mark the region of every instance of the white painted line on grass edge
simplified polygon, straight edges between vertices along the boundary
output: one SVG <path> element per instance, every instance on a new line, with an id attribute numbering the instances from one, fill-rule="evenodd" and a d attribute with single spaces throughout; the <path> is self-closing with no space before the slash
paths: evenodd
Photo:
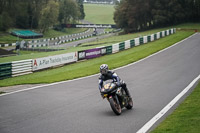
<path id="1" fill-rule="evenodd" d="M 65 83 L 69 82 L 83 79 L 88 78 L 99 75 L 100 74 L 95 74 L 93 75 L 92 75 L 85 77 L 75 79 L 71 80 L 58 82 L 44 85 L 33 87 L 20 90 L 7 93 L 1 94 L 0 97 L 3 96 L 4 96 L 17 93 L 26 91 L 31 90 L 32 90 L 48 86 L 56 85 L 58 84 Z M 135 62 L 121 67 L 115 69 L 113 70 L 117 70 L 125 68 L 138 63 L 143 61 L 149 58 L 151 58 L 151 57 L 156 55 L 169 49 L 175 46 L 188 39 L 192 37 L 198 33 L 196 33 L 192 35 L 187 38 L 186 37 L 183 41 L 182 39 L 181 41 L 174 44 L 173 45 L 162 50 L 149 56 L 147 56 L 147 57 Z"/>
<path id="2" fill-rule="evenodd" d="M 136 132 L 138 133 L 146 133 L 156 122 L 170 110 L 182 97 L 183 96 L 191 89 L 196 82 L 200 80 L 200 75 L 194 79 L 184 90 L 180 93 L 168 104 L 156 115 L 149 121 L 140 129 Z"/>

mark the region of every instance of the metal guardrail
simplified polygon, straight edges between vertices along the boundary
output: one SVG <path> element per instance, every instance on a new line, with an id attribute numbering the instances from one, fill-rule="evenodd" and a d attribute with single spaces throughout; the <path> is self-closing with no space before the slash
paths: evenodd
<path id="1" fill-rule="evenodd" d="M 32 59 L 27 60 L 17 61 L 12 62 L 12 77 L 14 77 L 18 76 L 32 73 Z"/>

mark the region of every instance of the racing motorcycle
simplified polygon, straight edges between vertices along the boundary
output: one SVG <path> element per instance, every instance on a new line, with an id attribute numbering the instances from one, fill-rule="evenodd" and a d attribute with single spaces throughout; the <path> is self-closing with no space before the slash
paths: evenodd
<path id="1" fill-rule="evenodd" d="M 133 103 L 132 98 L 129 98 L 126 94 L 123 88 L 122 87 L 118 87 L 116 83 L 112 82 L 111 83 L 107 83 L 102 87 L 101 92 L 102 97 L 107 99 L 108 100 L 113 111 L 116 115 L 120 115 L 122 111 L 122 109 L 126 107 L 128 109 L 132 109 L 133 105 Z"/>

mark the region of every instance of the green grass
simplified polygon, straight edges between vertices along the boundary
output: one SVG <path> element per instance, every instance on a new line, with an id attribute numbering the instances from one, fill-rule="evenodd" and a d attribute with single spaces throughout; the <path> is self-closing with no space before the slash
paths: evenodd
<path id="1" fill-rule="evenodd" d="M 5 93 L 7 92 L 4 92 L 0 91 L 0 95 Z"/>
<path id="2" fill-rule="evenodd" d="M 54 55 L 63 54 L 67 52 L 64 50 L 60 51 L 48 52 L 30 52 L 30 54 L 25 54 L 23 53 L 19 55 L 15 56 L 6 57 L 0 58 L 0 63 L 2 63 L 14 61 L 29 59 L 31 59 L 43 57 L 49 56 L 52 55 L 50 56 Z"/>
<path id="3" fill-rule="evenodd" d="M 113 19 L 114 15 L 114 10 L 115 10 L 113 5 L 105 5 L 99 4 L 101 5 L 93 4 L 84 4 L 84 9 L 86 16 L 85 15 L 85 20 L 86 20 L 92 23 L 97 24 L 115 24 Z"/>
<path id="4" fill-rule="evenodd" d="M 62 36 L 67 35 L 78 33 L 79 33 L 83 32 L 87 30 L 87 28 L 67 28 L 69 29 L 65 29 L 62 33 L 62 31 L 58 31 L 51 29 L 44 33 L 44 37 L 43 38 L 50 38 Z M 0 44 L 5 44 L 14 43 L 19 40 L 21 41 L 24 40 L 33 40 L 31 39 L 22 39 L 11 35 L 7 32 L 0 32 Z M 12 31 L 11 29 L 8 31 Z M 41 39 L 42 39 L 42 38 L 38 38 Z M 20 30 L 19 28 L 18 30 Z"/>
<path id="5" fill-rule="evenodd" d="M 185 99 L 183 103 L 181 103 L 177 109 L 160 124 L 156 129 L 151 132 L 153 133 L 199 133 L 200 131 L 200 97 L 199 99 L 200 93 L 200 83 L 199 83 L 190 96 Z"/>
<path id="6" fill-rule="evenodd" d="M 50 38 L 57 37 L 65 35 L 76 34 L 74 33 L 79 33 L 83 32 L 87 30 L 86 28 L 67 28 L 69 29 L 65 29 L 62 33 L 62 31 L 58 31 L 54 30 L 51 29 L 46 32 L 45 31 L 44 38 Z"/>
<path id="7" fill-rule="evenodd" d="M 117 43 L 122 42 L 124 41 L 133 39 L 139 37 L 147 35 L 151 35 L 151 34 L 159 32 L 164 30 L 171 29 L 168 27 L 166 28 L 161 28 L 147 31 L 135 33 L 128 34 L 124 35 L 114 36 L 107 38 L 92 42 L 82 44 L 81 46 L 90 45 L 92 44 L 96 46 L 96 47 L 101 46 L 107 46 Z"/>
<path id="8" fill-rule="evenodd" d="M 41 52 L 35 51 L 28 51 L 20 50 L 19 53 L 19 55 L 25 55 L 29 54 L 27 55 L 32 54 L 37 54 Z M 14 50 L 15 54 L 16 53 L 18 52 Z"/>
<path id="9" fill-rule="evenodd" d="M 18 38 L 9 34 L 4 32 L 0 32 L 0 44 L 7 44 L 15 42 L 19 39 Z"/>
<path id="10" fill-rule="evenodd" d="M 167 28 L 163 28 L 151 30 L 143 32 L 141 32 L 130 34 L 115 36 L 107 38 L 97 41 L 89 43 L 83 43 L 81 46 L 77 47 L 73 47 L 69 49 L 58 51 L 52 52 L 48 52 L 32 53 L 28 55 L 28 54 L 25 55 L 21 54 L 23 55 L 8 57 L 0 58 L 0 63 L 8 62 L 13 61 L 23 60 L 28 59 L 38 58 L 42 57 L 55 55 L 60 54 L 71 52 L 79 51 L 82 50 L 89 49 L 101 46 L 106 46 L 121 42 L 128 40 L 133 39 L 136 37 L 142 36 L 145 35 L 149 35 L 157 32 L 160 31 L 165 30 L 170 28 L 168 26 Z M 93 46 L 81 47 L 85 45 L 90 45 L 93 44 Z"/>
<path id="11" fill-rule="evenodd" d="M 176 26 L 176 28 L 189 29 L 196 29 L 200 30 L 200 23 L 184 23 L 186 24 L 181 24 Z"/>
<path id="12" fill-rule="evenodd" d="M 87 43 L 85 43 L 78 47 L 72 47 L 72 48 L 59 51 L 49 52 L 41 52 L 39 53 L 31 52 L 31 54 L 25 54 L 24 56 L 23 52 L 21 55 L 17 56 L 8 57 L 0 58 L 0 63 L 2 63 L 14 61 L 29 59 L 38 58 L 42 57 L 55 55 L 62 54 L 70 52 L 78 51 L 88 49 L 97 47 L 102 46 L 106 46 L 121 42 L 132 39 L 136 37 L 142 36 L 145 35 L 149 35 L 155 33 L 159 31 L 165 30 L 170 28 L 172 27 L 165 27 L 167 28 L 163 28 L 155 29 L 147 31 L 135 33 L 125 35 L 115 36 L 107 38 L 93 42 Z M 189 29 L 193 28 L 200 29 L 200 24 L 193 23 L 189 23 L 187 24 L 183 24 L 175 26 L 177 28 L 186 28 L 188 27 Z M 93 46 L 81 47 L 85 45 L 90 45 L 93 44 Z"/>
<path id="13" fill-rule="evenodd" d="M 44 71 L 38 72 L 36 72 L 32 74 L 22 76 L 0 80 L 0 86 L 9 86 L 23 84 L 31 84 L 46 83 L 50 83 L 54 82 L 67 80 L 86 76 L 93 74 L 95 74 L 99 72 L 99 66 L 104 63 L 107 63 L 111 69 L 126 65 L 141 59 L 158 51 L 170 46 L 179 41 L 189 36 L 195 32 L 189 31 L 178 31 L 177 33 L 150 43 L 143 45 L 130 49 L 120 52 L 116 54 L 108 55 L 93 59 L 64 66 L 59 68 L 53 69 L 49 69 Z"/>

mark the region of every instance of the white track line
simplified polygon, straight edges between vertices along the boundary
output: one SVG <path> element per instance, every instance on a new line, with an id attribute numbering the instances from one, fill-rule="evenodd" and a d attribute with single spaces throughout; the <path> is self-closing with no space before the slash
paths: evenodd
<path id="1" fill-rule="evenodd" d="M 44 87 L 55 85 L 63 83 L 65 83 L 69 82 L 83 79 L 88 78 L 99 75 L 100 74 L 95 74 L 93 75 L 92 75 L 85 77 L 75 79 L 71 80 L 58 82 L 45 85 L 38 86 L 24 89 L 20 90 L 7 93 L 1 94 L 0 97 L 8 95 L 17 93 L 26 91 L 31 90 L 32 90 Z M 145 58 L 135 62 L 122 67 L 120 67 L 116 69 L 113 70 L 117 70 L 128 67 L 132 65 L 136 64 L 145 60 L 160 53 L 165 51 L 175 46 L 188 39 L 192 37 L 198 33 L 196 33 L 190 36 L 191 37 L 186 38 L 183 40 L 177 43 L 175 43 L 175 44 L 160 51 L 149 56 L 148 56 Z"/>
<path id="2" fill-rule="evenodd" d="M 167 113 L 167 111 L 169 111 L 182 97 L 183 96 L 193 87 L 196 82 L 200 80 L 200 75 L 194 79 L 184 90 L 180 93 L 168 104 L 156 115 L 149 121 L 139 130 L 138 129 L 137 133 L 146 133 L 159 119 Z"/>

